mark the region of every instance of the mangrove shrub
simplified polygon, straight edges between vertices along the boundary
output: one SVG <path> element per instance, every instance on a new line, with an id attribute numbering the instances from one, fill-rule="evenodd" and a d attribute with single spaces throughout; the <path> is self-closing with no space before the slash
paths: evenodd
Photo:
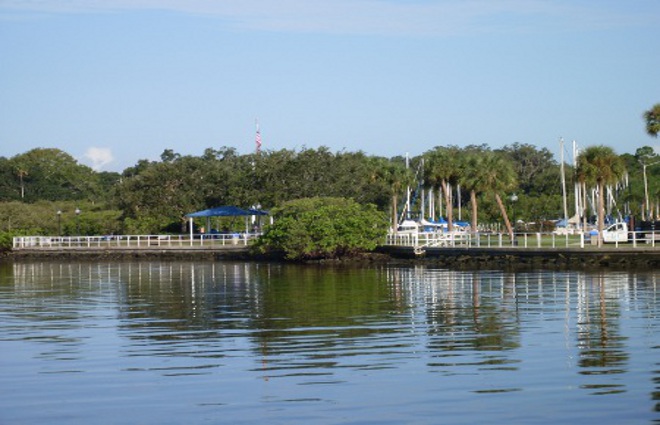
<path id="1" fill-rule="evenodd" d="M 341 198 L 317 197 L 290 201 L 273 210 L 274 224 L 267 226 L 262 237 L 258 241 L 257 248 L 263 251 L 279 251 L 284 253 L 286 259 L 297 260 L 331 259 L 345 257 L 372 250 L 384 240 L 388 225 L 387 217 L 372 204 L 361 205 L 351 199 Z"/>

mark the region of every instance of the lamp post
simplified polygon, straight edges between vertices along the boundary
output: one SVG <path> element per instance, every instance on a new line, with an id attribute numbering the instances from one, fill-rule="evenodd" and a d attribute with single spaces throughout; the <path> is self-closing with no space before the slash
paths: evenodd
<path id="1" fill-rule="evenodd" d="M 80 233 L 79 218 L 79 216 L 82 211 L 78 208 L 77 207 L 75 211 L 76 217 L 76 226 L 77 234 L 79 237 Z"/>
<path id="2" fill-rule="evenodd" d="M 62 237 L 61 226 L 61 219 L 62 211 L 60 210 L 58 210 L 56 214 L 57 214 L 58 228 L 58 236 Z"/>
<path id="3" fill-rule="evenodd" d="M 515 233 L 516 226 L 515 207 L 515 203 L 518 199 L 518 196 L 514 193 L 513 193 L 510 198 L 511 203 L 512 207 L 512 214 L 513 226 L 512 226 Z"/>

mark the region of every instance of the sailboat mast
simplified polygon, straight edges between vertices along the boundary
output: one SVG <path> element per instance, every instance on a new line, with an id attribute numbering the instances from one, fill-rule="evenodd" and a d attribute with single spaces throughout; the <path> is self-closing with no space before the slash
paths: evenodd
<path id="1" fill-rule="evenodd" d="M 564 142 L 563 138 L 560 138 L 560 142 L 561 174 L 562 190 L 563 198 L 563 202 L 564 220 L 568 226 L 568 215 L 567 198 L 566 183 L 565 172 L 564 149 Z"/>
<path id="2" fill-rule="evenodd" d="M 583 210 L 581 206 L 582 204 L 582 197 L 580 187 L 580 183 L 576 180 L 574 184 L 575 201 L 574 199 L 575 207 L 575 213 L 578 219 L 578 223 L 581 223 L 580 219 Z M 573 161 L 574 171 L 577 167 L 577 144 L 575 140 L 573 140 Z"/>
<path id="3" fill-rule="evenodd" d="M 411 214 L 410 209 L 410 187 L 408 184 L 406 191 L 406 203 L 405 207 L 406 209 L 406 213 L 405 217 L 409 219 Z M 410 153 L 406 152 L 405 160 L 406 168 L 407 169 L 409 169 L 409 154 Z"/>

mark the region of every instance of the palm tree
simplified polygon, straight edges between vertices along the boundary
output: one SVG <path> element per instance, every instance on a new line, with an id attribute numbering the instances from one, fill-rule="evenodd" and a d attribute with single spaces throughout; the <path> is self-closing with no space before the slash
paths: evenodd
<path id="1" fill-rule="evenodd" d="M 625 176 L 625 165 L 621 157 L 616 154 L 612 148 L 602 145 L 587 147 L 578 156 L 576 174 L 579 181 L 588 184 L 595 184 L 598 195 L 597 216 L 598 214 L 598 246 L 602 246 L 605 213 L 604 208 L 604 194 L 605 186 L 614 184 Z"/>
<path id="2" fill-rule="evenodd" d="M 450 232 L 453 230 L 453 208 L 450 188 L 457 180 L 459 172 L 458 157 L 457 149 L 438 147 L 424 155 L 427 157 L 426 165 L 426 170 L 425 174 L 434 188 L 440 187 L 444 196 L 444 200 L 446 208 L 448 228 Z"/>
<path id="3" fill-rule="evenodd" d="M 461 184 L 464 188 L 468 190 L 470 194 L 471 214 L 471 231 L 476 234 L 478 221 L 477 218 L 478 212 L 477 197 L 477 193 L 481 192 L 484 188 L 483 179 L 480 173 L 481 167 L 480 165 L 481 161 L 480 155 L 473 153 L 463 159 L 462 169 Z"/>
<path id="4" fill-rule="evenodd" d="M 658 157 L 655 153 L 653 148 L 646 146 L 636 150 L 635 155 L 642 168 L 644 187 L 644 205 L 642 215 L 643 219 L 651 215 L 650 209 L 649 192 L 648 188 L 647 167 L 655 165 L 659 163 Z"/>
<path id="5" fill-rule="evenodd" d="M 490 155 L 484 165 L 487 171 L 487 177 L 486 181 L 488 190 L 492 192 L 500 210 L 508 232 L 512 241 L 514 236 L 514 230 L 499 193 L 504 192 L 509 192 L 516 188 L 518 182 L 516 173 L 512 162 L 508 160 L 500 155 Z"/>
<path id="6" fill-rule="evenodd" d="M 504 220 L 508 233 L 513 241 L 513 229 L 499 192 L 505 192 L 515 188 L 517 181 L 516 174 L 512 164 L 500 155 L 492 152 L 479 153 L 471 154 L 467 162 L 465 182 L 470 191 L 470 197 L 472 208 L 472 221 L 471 226 L 475 233 L 477 225 L 477 193 L 482 192 L 491 192 L 494 196 Z"/>
<path id="7" fill-rule="evenodd" d="M 372 180 L 380 180 L 389 190 L 391 198 L 391 211 L 392 228 L 395 233 L 398 226 L 398 204 L 399 196 L 413 183 L 414 179 L 410 171 L 405 165 L 386 160 L 378 157 L 372 165 L 373 169 Z"/>
<path id="8" fill-rule="evenodd" d="M 16 171 L 17 175 L 19 178 L 20 183 L 21 199 L 25 199 L 25 192 L 24 177 L 28 176 L 28 172 L 26 168 L 22 166 L 19 166 Z"/>
<path id="9" fill-rule="evenodd" d="M 660 103 L 656 104 L 649 110 L 644 113 L 643 116 L 646 122 L 646 130 L 649 135 L 653 137 L 657 137 L 660 130 Z"/>

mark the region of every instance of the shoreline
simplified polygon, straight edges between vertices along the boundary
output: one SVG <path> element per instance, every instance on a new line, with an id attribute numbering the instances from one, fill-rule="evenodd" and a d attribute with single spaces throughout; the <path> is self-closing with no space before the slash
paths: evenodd
<path id="1" fill-rule="evenodd" d="M 436 267 L 458 269 L 550 269 L 554 270 L 575 269 L 623 270 L 647 270 L 660 269 L 660 248 L 628 248 L 624 247 L 576 248 L 428 248 L 423 255 L 416 255 L 412 247 L 396 246 L 381 246 L 374 251 L 347 258 L 306 261 L 298 264 L 369 266 L 386 264 L 397 265 L 428 265 Z M 169 248 L 155 247 L 136 249 L 98 248 L 52 249 L 23 249 L 5 253 L 0 260 L 32 261 L 36 260 L 59 261 L 84 260 L 89 261 L 138 260 L 263 261 L 287 262 L 279 254 L 256 254 L 250 251 L 249 247 L 241 246 L 226 246 L 214 248 Z"/>

